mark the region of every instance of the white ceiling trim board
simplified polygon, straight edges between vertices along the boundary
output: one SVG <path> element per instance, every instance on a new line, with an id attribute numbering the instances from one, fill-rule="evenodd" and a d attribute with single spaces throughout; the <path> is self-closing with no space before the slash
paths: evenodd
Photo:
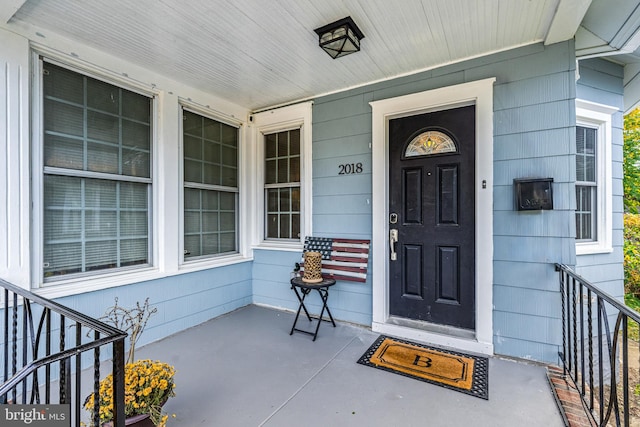
<path id="1" fill-rule="evenodd" d="M 573 38 L 593 0 L 560 0 L 545 39 L 545 45 L 553 44 Z"/>

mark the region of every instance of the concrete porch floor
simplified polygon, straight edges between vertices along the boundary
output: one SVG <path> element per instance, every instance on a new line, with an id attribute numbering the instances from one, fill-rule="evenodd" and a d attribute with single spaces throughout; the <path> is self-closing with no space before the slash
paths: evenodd
<path id="1" fill-rule="evenodd" d="M 138 349 L 136 358 L 150 358 L 172 363 L 176 368 L 176 395 L 164 406 L 167 412 L 177 416 L 169 422 L 169 426 L 303 426 L 493 426 L 563 426 L 564 422 L 556 404 L 543 366 L 490 357 L 489 368 L 489 401 L 434 385 L 357 364 L 359 358 L 379 335 L 367 329 L 339 322 L 334 329 L 329 322 L 321 325 L 317 340 L 313 342 L 311 336 L 299 333 L 289 334 L 294 317 L 292 313 L 251 305 Z"/>

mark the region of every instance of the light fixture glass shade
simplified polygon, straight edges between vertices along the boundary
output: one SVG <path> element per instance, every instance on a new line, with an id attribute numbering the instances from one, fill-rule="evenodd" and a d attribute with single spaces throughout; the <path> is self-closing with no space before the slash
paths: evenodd
<path id="1" fill-rule="evenodd" d="M 324 50 L 334 59 L 360 50 L 360 40 L 365 37 L 350 17 L 347 17 L 340 20 L 317 29 L 315 31 L 319 36 L 319 45 Z"/>

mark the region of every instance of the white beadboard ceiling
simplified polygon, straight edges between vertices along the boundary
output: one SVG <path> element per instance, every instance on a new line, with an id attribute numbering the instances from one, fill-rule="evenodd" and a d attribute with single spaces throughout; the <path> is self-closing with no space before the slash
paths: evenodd
<path id="1" fill-rule="evenodd" d="M 553 43 L 573 37 L 592 0 L 107 0 L 2 0 L 5 4 L 0 6 L 1 23 L 5 28 L 19 32 L 37 29 L 41 38 L 50 32 L 106 52 L 254 111 L 419 71 L 468 58 L 537 42 Z M 318 47 L 318 39 L 313 29 L 350 15 L 365 35 L 360 52 L 336 60 L 332 59 Z"/>

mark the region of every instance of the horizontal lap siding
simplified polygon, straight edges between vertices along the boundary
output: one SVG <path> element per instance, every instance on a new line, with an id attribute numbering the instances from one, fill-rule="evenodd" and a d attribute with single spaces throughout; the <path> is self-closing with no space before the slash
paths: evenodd
<path id="1" fill-rule="evenodd" d="M 138 343 L 139 346 L 158 340 L 249 304 L 252 303 L 251 262 L 237 264 L 190 273 L 87 293 L 56 299 L 59 303 L 93 317 L 101 317 L 109 307 L 114 306 L 114 298 L 118 297 L 118 305 L 127 308 L 135 306 L 136 302 L 143 302 L 149 296 L 150 305 L 158 309 L 157 313 L 151 317 Z"/>
<path id="2" fill-rule="evenodd" d="M 494 347 L 496 353 L 556 363 L 560 336 L 558 276 L 554 269 L 555 262 L 575 264 L 574 180 L 575 174 L 575 61 L 572 41 L 547 46 L 537 44 L 460 63 L 315 99 L 313 109 L 313 236 L 371 239 L 371 111 L 369 102 L 496 76 L 494 88 L 494 281 Z M 289 273 L 299 254 L 279 253 L 286 262 L 273 267 L 271 257 L 263 261 L 267 251 L 257 251 L 254 263 L 254 302 L 295 310 L 298 304 L 288 285 Z M 372 316 L 371 278 L 364 284 L 341 282 L 332 288 L 329 303 L 335 318 L 370 325 Z M 513 179 L 525 177 L 554 177 L 554 211 L 518 212 L 514 209 Z M 339 175 L 339 164 L 363 163 L 362 174 Z M 265 277 L 274 267 L 278 279 Z M 320 308 L 320 301 L 314 301 L 315 308 Z"/>
<path id="3" fill-rule="evenodd" d="M 292 310 L 297 309 L 298 304 L 289 283 L 290 278 L 290 274 L 293 270 L 296 263 L 300 261 L 300 252 L 265 250 L 259 250 L 254 250 L 253 273 L 253 303 L 261 305 L 265 305 L 283 309 Z"/>
<path id="4" fill-rule="evenodd" d="M 570 42 L 550 46 L 534 45 L 434 70 L 314 100 L 314 233 L 330 235 L 354 230 L 356 235 L 348 236 L 368 238 L 370 209 L 365 203 L 371 195 L 370 183 L 358 180 L 340 179 L 333 168 L 336 164 L 362 161 L 368 167 L 371 157 L 369 145 L 371 123 L 368 102 L 495 76 L 494 101 L 494 341 L 496 353 L 555 362 L 559 342 L 559 300 L 557 274 L 553 269 L 554 262 L 573 262 L 575 255 L 573 248 L 570 196 L 573 190 L 571 164 L 575 161 L 572 155 L 571 136 L 575 119 L 575 63 Z M 555 209 L 547 212 L 519 213 L 514 210 L 513 193 L 513 178 L 532 177 L 554 177 Z M 349 298 L 338 291 L 341 301 Z M 536 326 L 537 331 L 531 331 L 532 321 Z M 351 196 L 354 201 L 344 203 Z"/>
<path id="5" fill-rule="evenodd" d="M 494 317 L 494 347 L 496 353 L 556 363 L 558 346 L 561 342 L 560 302 L 558 278 L 553 265 L 557 262 L 571 263 L 576 255 L 571 234 L 573 208 L 569 202 L 573 189 L 573 158 L 572 138 L 575 110 L 574 64 L 571 53 L 572 43 L 551 46 L 505 63 L 499 70 L 494 92 Z M 553 178 L 554 209 L 549 211 L 519 212 L 515 210 L 513 183 L 514 178 Z"/>
<path id="6" fill-rule="evenodd" d="M 314 100 L 313 117 L 313 228 L 312 235 L 320 237 L 359 239 L 371 240 L 372 221 L 371 216 L 372 179 L 371 174 L 371 117 L 369 103 L 373 98 L 369 87 Z M 373 261 L 370 256 L 369 263 L 369 272 L 366 283 L 339 281 L 330 290 L 329 306 L 335 318 L 364 325 L 370 325 L 372 320 L 371 266 Z M 340 165 L 355 165 L 360 164 L 362 168 L 362 173 L 340 174 Z M 321 308 L 320 298 L 312 294 L 310 304 L 317 313 Z"/>
<path id="7" fill-rule="evenodd" d="M 577 83 L 577 98 L 619 108 L 620 112 L 614 114 L 612 122 L 612 158 L 613 162 L 612 173 L 613 213 L 613 234 L 612 238 L 613 252 L 600 254 L 576 256 L 576 269 L 579 274 L 611 295 L 623 301 L 624 289 L 624 284 L 622 263 L 623 259 L 623 223 L 622 219 L 623 209 L 622 165 L 623 159 L 623 138 L 622 134 L 623 122 L 623 68 L 610 62 L 598 59 L 591 59 L 579 61 L 579 70 L 580 78 Z"/>
<path id="8" fill-rule="evenodd" d="M 301 252 L 291 252 L 268 250 L 255 250 L 253 268 L 253 302 L 256 304 L 269 306 L 292 311 L 297 310 L 298 302 L 289 284 L 290 275 L 296 262 L 301 262 Z M 330 288 L 329 308 L 335 318 L 359 324 L 370 325 L 372 320 L 371 309 L 371 292 L 370 279 L 368 275 L 366 283 L 339 281 Z M 322 302 L 315 291 L 305 299 L 305 304 L 311 312 L 319 313 L 322 307 Z"/>

